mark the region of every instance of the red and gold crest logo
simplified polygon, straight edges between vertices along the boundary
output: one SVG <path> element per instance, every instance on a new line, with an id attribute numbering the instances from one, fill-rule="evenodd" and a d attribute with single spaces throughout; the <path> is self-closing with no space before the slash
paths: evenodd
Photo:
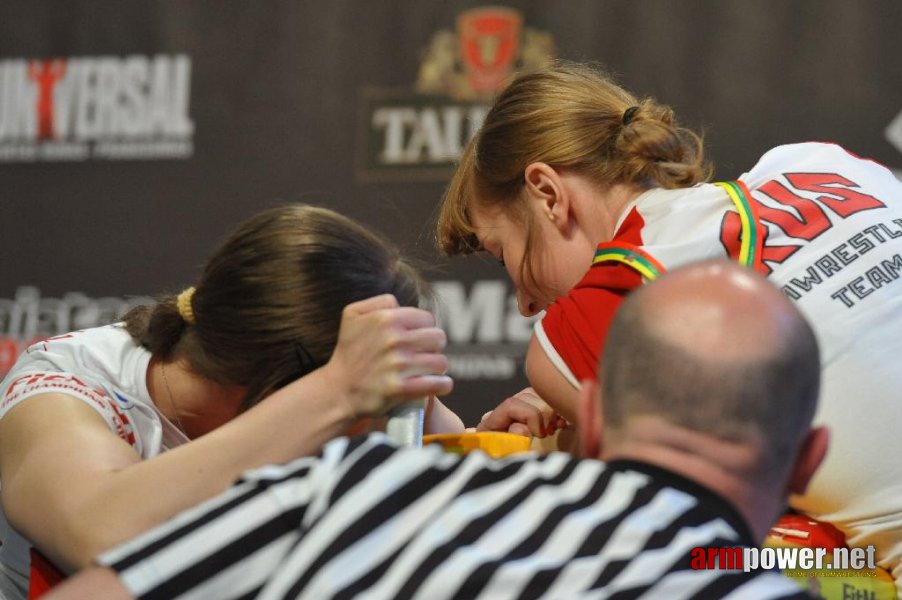
<path id="1" fill-rule="evenodd" d="M 461 100 L 489 99 L 514 73 L 542 68 L 550 63 L 555 55 L 552 35 L 523 26 L 523 18 L 519 11 L 505 7 L 481 7 L 462 12 L 457 19 L 457 31 L 441 30 L 434 35 L 422 61 L 417 83 L 417 91 L 424 93 L 445 95 Z"/>
<path id="2" fill-rule="evenodd" d="M 479 128 L 490 107 L 492 98 L 515 74 L 541 69 L 554 61 L 555 50 L 552 35 L 526 26 L 522 13 L 508 7 L 487 6 L 470 9 L 457 15 L 455 27 L 436 31 L 423 52 L 415 89 L 363 88 L 361 95 L 361 129 L 357 176 L 361 180 L 441 180 L 447 178 L 466 144 Z"/>

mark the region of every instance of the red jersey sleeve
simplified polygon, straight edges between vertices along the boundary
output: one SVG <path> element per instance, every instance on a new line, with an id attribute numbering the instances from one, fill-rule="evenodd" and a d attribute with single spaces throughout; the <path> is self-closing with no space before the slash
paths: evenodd
<path id="1" fill-rule="evenodd" d="M 536 325 L 537 337 L 547 356 L 558 369 L 575 387 L 579 387 L 579 381 L 588 378 L 595 379 L 598 364 L 612 319 L 627 293 L 642 284 L 642 277 L 638 272 L 622 263 L 614 262 L 601 262 L 591 266 L 585 276 L 566 296 L 558 298 L 546 311 L 545 317 Z M 642 230 L 645 224 L 638 210 L 634 207 L 628 212 L 612 240 L 642 246 Z"/>

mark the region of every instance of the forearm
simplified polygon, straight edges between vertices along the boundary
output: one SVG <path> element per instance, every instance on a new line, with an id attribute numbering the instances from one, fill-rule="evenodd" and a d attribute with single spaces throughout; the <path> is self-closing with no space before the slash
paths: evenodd
<path id="1" fill-rule="evenodd" d="M 15 503 L 9 516 L 20 529 L 65 570 L 75 570 L 88 565 L 97 554 L 142 532 L 215 495 L 233 483 L 244 470 L 272 463 L 280 463 L 317 451 L 324 442 L 340 434 L 351 420 L 350 409 L 325 373 L 321 370 L 284 388 L 237 418 L 205 436 L 148 460 L 130 463 L 103 463 L 101 456 L 73 458 L 69 469 L 65 446 L 59 449 L 55 476 L 43 481 L 22 468 L 18 478 L 10 480 L 10 491 L 15 491 L 23 501 Z M 89 464 L 108 464 L 104 469 L 87 473 L 80 462 L 86 458 Z M 26 500 L 37 493 L 45 499 L 37 504 Z"/>
<path id="2" fill-rule="evenodd" d="M 543 400 L 570 423 L 575 423 L 578 403 L 578 389 L 572 386 L 554 365 L 548 357 L 538 340 L 533 336 L 528 347 L 526 359 L 526 371 L 531 386 Z"/>
<path id="3" fill-rule="evenodd" d="M 441 354 L 446 338 L 427 311 L 399 306 L 393 296 L 383 294 L 345 307 L 336 348 L 327 365 L 279 390 L 248 411 L 198 439 L 157 457 L 142 461 L 132 447 L 112 433 L 104 420 L 83 402 L 58 394 L 48 394 L 43 401 L 34 398 L 15 408 L 0 421 L 0 471 L 4 480 L 0 499 L 12 524 L 62 567 L 73 569 L 87 565 L 95 555 L 217 494 L 248 469 L 271 463 L 280 463 L 317 451 L 324 442 L 344 432 L 356 417 L 381 414 L 397 403 L 449 392 L 453 383 L 445 374 L 448 360 Z"/>

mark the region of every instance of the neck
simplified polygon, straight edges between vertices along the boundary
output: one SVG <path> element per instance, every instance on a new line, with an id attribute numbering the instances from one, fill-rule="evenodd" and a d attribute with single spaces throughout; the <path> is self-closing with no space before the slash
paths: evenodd
<path id="1" fill-rule="evenodd" d="M 169 421 L 181 429 L 188 438 L 194 439 L 218 427 L 236 416 L 247 389 L 239 386 L 223 386 L 194 373 L 185 362 L 177 359 L 167 361 L 154 357 L 151 361 L 147 377 L 150 395 L 159 412 L 163 414 Z"/>
<path id="2" fill-rule="evenodd" d="M 772 525 L 785 507 L 785 489 L 779 489 L 770 481 L 763 481 L 758 468 L 762 459 L 760 452 L 753 443 L 726 441 L 714 436 L 675 425 L 655 416 L 632 417 L 619 431 L 606 431 L 602 456 L 603 460 L 628 459 L 643 461 L 666 469 L 692 480 L 718 494 L 732 504 L 747 523 L 756 543 L 762 541 Z"/>
<path id="3" fill-rule="evenodd" d="M 584 206 L 575 209 L 583 214 L 580 222 L 585 224 L 589 238 L 596 245 L 601 242 L 611 240 L 616 232 L 618 222 L 625 214 L 630 203 L 647 190 L 631 185 L 619 183 L 598 190 L 590 196 Z"/>

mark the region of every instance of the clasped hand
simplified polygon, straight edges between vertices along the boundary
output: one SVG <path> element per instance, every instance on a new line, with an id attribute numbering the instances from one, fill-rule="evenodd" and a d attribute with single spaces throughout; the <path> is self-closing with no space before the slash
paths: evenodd
<path id="1" fill-rule="evenodd" d="M 552 435 L 558 430 L 567 426 L 566 421 L 561 417 L 529 387 L 506 399 L 493 410 L 484 414 L 476 429 L 478 431 L 500 431 L 541 438 Z"/>
<path id="2" fill-rule="evenodd" d="M 386 294 L 350 304 L 344 309 L 335 351 L 325 367 L 330 373 L 332 380 L 346 398 L 354 417 L 383 414 L 395 405 L 408 401 L 447 394 L 453 387 L 452 379 L 447 375 L 448 359 L 443 353 L 447 341 L 445 332 L 436 326 L 434 316 L 428 311 L 413 307 L 400 307 L 394 296 Z"/>

